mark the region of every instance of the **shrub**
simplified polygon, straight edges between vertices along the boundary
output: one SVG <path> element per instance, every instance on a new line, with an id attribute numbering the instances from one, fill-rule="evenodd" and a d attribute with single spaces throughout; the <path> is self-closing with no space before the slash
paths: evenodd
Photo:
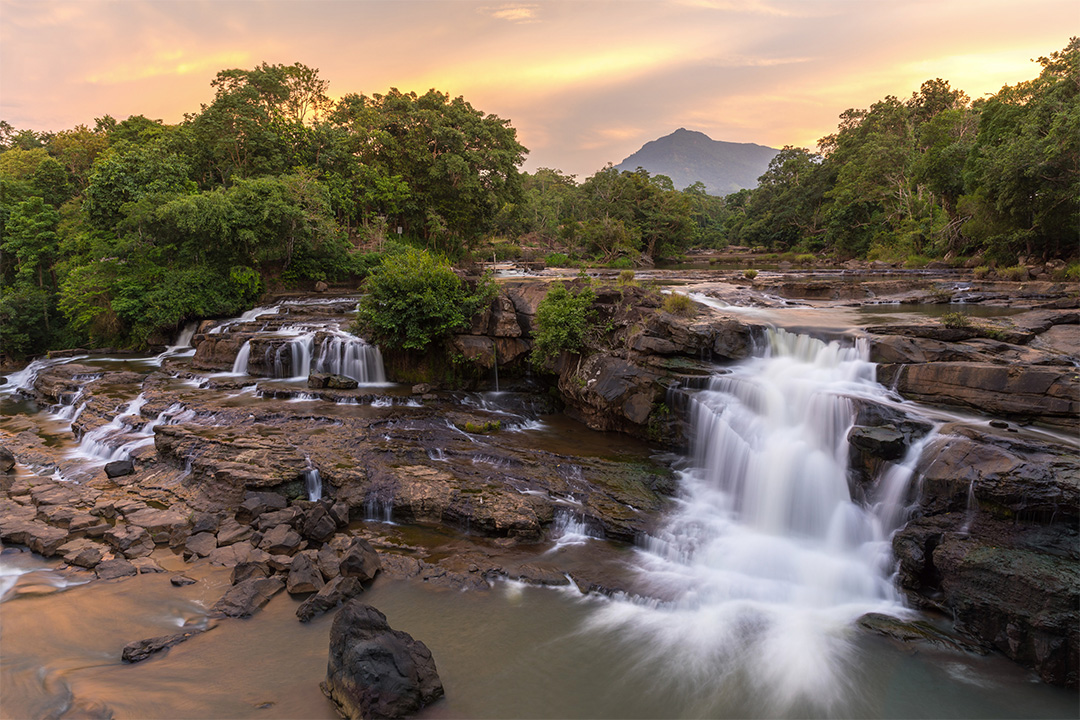
<path id="1" fill-rule="evenodd" d="M 746 279 L 752 280 L 756 278 L 759 272 L 755 269 L 751 268 L 746 270 L 745 270 L 743 274 Z"/>
<path id="2" fill-rule="evenodd" d="M 384 258 L 380 266 L 369 276 L 364 285 L 366 294 L 361 298 L 353 330 L 373 342 L 386 347 L 422 351 L 433 341 L 443 338 L 458 329 L 467 327 L 473 315 L 493 298 L 496 287 L 488 276 L 472 292 L 454 272 L 448 262 L 425 251 L 411 248 L 402 254 Z"/>
<path id="3" fill-rule="evenodd" d="M 618 269 L 627 269 L 633 267 L 633 262 L 627 256 L 622 256 L 610 263 L 610 267 Z"/>
<path id="4" fill-rule="evenodd" d="M 553 252 L 545 256 L 545 263 L 550 266 L 557 267 L 570 267 L 571 263 L 570 259 L 565 253 Z"/>
<path id="5" fill-rule="evenodd" d="M 470 434 L 492 434 L 502 430 L 501 421 L 495 420 L 481 423 L 475 423 L 470 421 L 466 421 L 461 429 Z"/>
<path id="6" fill-rule="evenodd" d="M 1080 280 L 1080 262 L 1075 261 L 1065 266 L 1054 270 L 1052 276 L 1054 280 L 1063 281 L 1069 280 L 1074 281 Z"/>
<path id="7" fill-rule="evenodd" d="M 947 328 L 956 329 L 967 328 L 971 325 L 969 317 L 966 313 L 959 311 L 943 313 L 940 319 L 941 324 Z"/>
<path id="8" fill-rule="evenodd" d="M 1015 266 L 999 269 L 998 274 L 1001 279 L 1012 281 L 1023 281 L 1029 279 L 1029 275 L 1028 268 L 1023 265 L 1015 265 Z"/>
<path id="9" fill-rule="evenodd" d="M 532 360 L 534 364 L 539 365 L 563 352 L 578 352 L 583 348 L 586 334 L 594 315 L 592 305 L 596 295 L 590 287 L 586 287 L 574 294 L 561 283 L 554 283 L 537 309 Z"/>
<path id="10" fill-rule="evenodd" d="M 806 266 L 814 264 L 816 257 L 812 254 L 801 254 L 796 256 L 795 261 L 798 264 Z"/>
<path id="11" fill-rule="evenodd" d="M 983 266 L 978 266 L 973 269 L 973 277 L 977 279 L 985 279 L 990 275 L 991 269 L 988 265 L 981 265 Z"/>
<path id="12" fill-rule="evenodd" d="M 691 299 L 686 294 L 672 292 L 665 297 L 663 304 L 663 309 L 667 312 L 675 315 L 686 316 L 691 314 L 693 307 Z"/>
<path id="13" fill-rule="evenodd" d="M 904 268 L 915 269 L 925 268 L 929 264 L 930 260 L 927 256 L 916 254 L 909 255 L 904 263 Z"/>
<path id="14" fill-rule="evenodd" d="M 629 286 L 636 285 L 635 278 L 635 272 L 632 270 L 622 270 L 617 277 L 617 284 L 620 286 Z"/>

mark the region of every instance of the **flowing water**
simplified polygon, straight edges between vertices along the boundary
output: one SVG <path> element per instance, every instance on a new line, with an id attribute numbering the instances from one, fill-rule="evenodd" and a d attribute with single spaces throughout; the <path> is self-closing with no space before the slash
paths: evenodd
<path id="1" fill-rule="evenodd" d="M 386 613 L 393 627 L 409 632 L 431 647 L 448 694 L 420 717 L 1070 717 L 1076 712 L 1076 694 L 1043 685 L 1011 662 L 919 647 L 917 653 L 856 629 L 858 616 L 873 611 L 909 617 L 892 584 L 889 536 L 906 518 L 903 502 L 918 452 L 884 471 L 865 507 L 852 502 L 847 489 L 847 437 L 857 400 L 888 401 L 861 344 L 846 347 L 776 330 L 767 353 L 714 376 L 708 388 L 687 394 L 693 432 L 692 454 L 679 462 L 681 482 L 676 507 L 658 532 L 632 551 L 602 541 L 569 499 L 558 509 L 551 541 L 537 546 L 538 557 L 611 546 L 635 577 L 639 594 L 612 598 L 498 582 L 489 592 L 460 593 L 379 579 L 362 598 Z M 89 584 L 26 552 L 0 553 L 0 677 L 3 687 L 2 717 L 72 717 L 106 705 L 117 717 L 334 718 L 335 712 L 317 688 L 325 673 L 330 615 L 302 625 L 293 616 L 299 601 L 282 593 L 250 620 L 222 622 L 206 633 L 136 666 L 119 661 L 125 643 L 207 623 L 207 609 L 228 586 L 228 571 L 203 564 L 188 565 L 162 547 L 154 556 L 168 571 L 183 571 L 199 581 L 184 589 L 170 586 L 167 573 Z M 194 414 L 179 403 L 150 419 L 141 417 L 142 395 L 122 401 L 113 420 L 66 446 L 71 457 L 90 463 L 119 458 L 153 439 L 155 424 L 191 420 Z M 559 416 L 513 425 L 522 442 L 603 455 L 626 441 L 621 437 L 606 441 Z M 303 365 L 345 375 L 374 360 L 364 346 L 329 335 L 318 351 L 299 335 L 306 357 L 289 357 L 290 374 Z M 31 383 L 41 364 L 11 376 L 1 392 L 5 414 L 31 416 L 37 411 L 11 398 L 12 389 Z M 317 469 L 305 473 L 307 496 L 316 500 L 324 491 Z M 502 393 L 465 397 L 470 404 L 498 409 Z M 392 508 L 372 506 L 370 520 L 389 521 Z M 78 398 L 48 415 L 55 424 Z M 443 451 L 433 447 L 428 457 L 445 461 Z M 246 358 L 233 369 L 245 373 Z"/>

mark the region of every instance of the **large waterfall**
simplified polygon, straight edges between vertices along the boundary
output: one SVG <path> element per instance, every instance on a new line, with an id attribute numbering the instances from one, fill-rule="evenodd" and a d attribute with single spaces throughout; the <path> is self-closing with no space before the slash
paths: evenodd
<path id="1" fill-rule="evenodd" d="M 709 388 L 691 397 L 693 468 L 684 472 L 678 510 L 640 553 L 640 572 L 647 596 L 661 600 L 610 603 L 594 619 L 598 627 L 617 628 L 650 649 L 650 658 L 701 694 L 702 707 L 709 707 L 719 698 L 743 697 L 756 714 L 825 714 L 841 702 L 851 663 L 849 637 L 855 620 L 867 611 L 902 611 L 890 580 L 889 524 L 897 518 L 895 482 L 890 486 L 889 499 L 868 510 L 851 502 L 847 478 L 847 435 L 856 414 L 851 397 L 883 398 L 864 345 L 849 348 L 781 331 L 771 334 L 769 354 L 714 377 Z M 897 471 L 906 482 L 911 470 Z"/>

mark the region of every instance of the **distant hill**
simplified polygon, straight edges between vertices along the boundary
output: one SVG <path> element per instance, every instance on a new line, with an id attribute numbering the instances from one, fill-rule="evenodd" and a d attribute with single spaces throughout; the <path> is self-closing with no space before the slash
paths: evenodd
<path id="1" fill-rule="evenodd" d="M 640 149 L 615 167 L 621 171 L 634 171 L 640 166 L 652 175 L 659 174 L 670 176 L 676 189 L 683 190 L 699 180 L 704 183 L 709 194 L 722 196 L 746 188 L 757 186 L 757 178 L 767 170 L 769 162 L 779 151 L 775 149 L 750 143 L 734 143 L 714 140 L 702 133 L 681 128 L 671 134 L 647 143 Z"/>

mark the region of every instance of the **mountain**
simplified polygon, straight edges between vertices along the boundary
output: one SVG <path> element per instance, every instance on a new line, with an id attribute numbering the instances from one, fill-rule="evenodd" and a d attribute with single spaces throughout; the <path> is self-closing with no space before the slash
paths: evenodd
<path id="1" fill-rule="evenodd" d="M 634 171 L 641 166 L 652 175 L 661 174 L 670 176 L 676 189 L 683 190 L 699 180 L 704 183 L 709 194 L 724 195 L 757 185 L 757 180 L 767 169 L 770 161 L 779 151 L 775 149 L 751 143 L 733 143 L 713 140 L 703 133 L 681 128 L 671 134 L 647 143 L 639 150 L 614 167 L 618 170 Z"/>

